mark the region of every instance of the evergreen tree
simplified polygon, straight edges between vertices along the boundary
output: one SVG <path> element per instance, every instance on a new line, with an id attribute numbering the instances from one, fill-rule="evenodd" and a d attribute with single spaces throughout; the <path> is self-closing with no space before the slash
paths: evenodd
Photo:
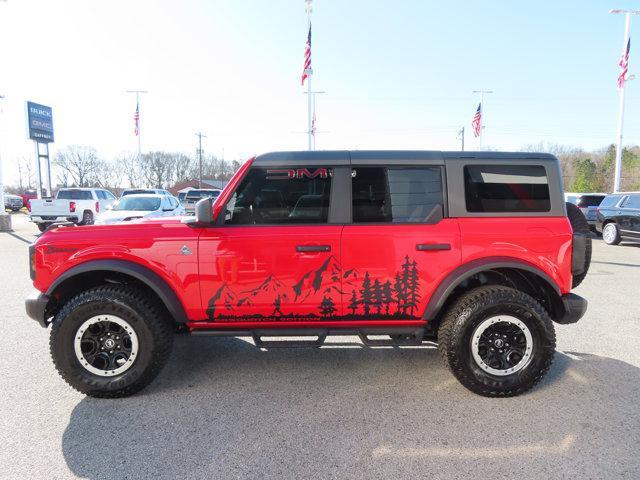
<path id="1" fill-rule="evenodd" d="M 333 301 L 329 296 L 325 295 L 320 305 L 320 310 L 321 314 L 325 317 L 329 316 L 333 316 L 337 310 Z"/>
<path id="2" fill-rule="evenodd" d="M 409 276 L 408 287 L 409 291 L 408 298 L 409 299 L 408 304 L 410 311 L 410 315 L 413 316 L 415 308 L 417 308 L 418 303 L 420 298 L 419 285 L 419 273 L 417 267 L 417 262 L 413 261 L 411 265 L 411 268 Z"/>
<path id="3" fill-rule="evenodd" d="M 360 302 L 363 307 L 365 317 L 368 317 L 370 314 L 370 309 L 372 302 L 373 292 L 372 294 L 371 283 L 370 278 L 368 272 L 366 272 L 360 292 Z"/>
<path id="4" fill-rule="evenodd" d="M 393 285 L 396 303 L 397 305 L 396 315 L 400 315 L 404 304 L 403 291 L 401 278 L 399 272 L 397 272 L 395 278 L 394 285 Z"/>
<path id="5" fill-rule="evenodd" d="M 382 286 L 379 280 L 375 279 L 373 287 L 373 300 L 372 304 L 376 308 L 378 316 L 380 315 L 383 302 Z"/>
<path id="6" fill-rule="evenodd" d="M 385 313 L 387 316 L 389 315 L 390 305 L 393 301 L 393 295 L 391 282 L 388 280 L 382 285 L 382 293 L 383 303 L 385 307 Z"/>
<path id="7" fill-rule="evenodd" d="M 355 289 L 352 289 L 352 294 L 348 308 L 352 310 L 352 315 L 356 316 L 355 315 L 359 305 Z"/>

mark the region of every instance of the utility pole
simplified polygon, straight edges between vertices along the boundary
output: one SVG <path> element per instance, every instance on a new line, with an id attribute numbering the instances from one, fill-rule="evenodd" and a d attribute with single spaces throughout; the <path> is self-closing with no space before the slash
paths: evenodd
<path id="1" fill-rule="evenodd" d="M 458 132 L 458 137 L 456 137 L 461 139 L 461 151 L 464 151 L 465 133 L 465 128 L 463 125 Z"/>
<path id="2" fill-rule="evenodd" d="M 200 190 L 202 187 L 202 171 L 203 173 L 202 166 L 202 156 L 203 152 L 202 147 L 202 138 L 207 138 L 207 136 L 201 132 L 199 132 L 195 134 L 198 138 L 198 147 L 199 169 L 199 183 L 198 183 Z"/>
<path id="3" fill-rule="evenodd" d="M 136 130 L 135 132 L 137 137 L 138 145 L 138 157 L 141 158 L 141 126 L 140 103 L 140 95 L 148 93 L 148 91 L 138 90 L 127 90 L 127 93 L 134 93 L 136 97 L 136 110 L 134 118 L 136 123 Z"/>
<path id="4" fill-rule="evenodd" d="M 621 181 L 623 138 L 624 106 L 625 100 L 625 90 L 626 82 L 631 78 L 623 78 L 619 85 L 619 107 L 618 126 L 617 143 L 615 161 L 615 172 L 613 193 L 619 192 Z M 622 57 L 625 57 L 629 43 L 630 26 L 631 16 L 640 14 L 640 10 L 629 10 L 613 9 L 608 12 L 614 14 L 621 13 L 625 15 L 625 28 Z"/>
<path id="5" fill-rule="evenodd" d="M 494 91 L 484 90 L 474 90 L 473 93 L 479 93 L 480 95 L 481 118 L 480 130 L 479 135 L 479 150 L 482 150 L 482 143 L 483 133 L 484 127 L 485 113 L 484 94 L 490 94 Z"/>

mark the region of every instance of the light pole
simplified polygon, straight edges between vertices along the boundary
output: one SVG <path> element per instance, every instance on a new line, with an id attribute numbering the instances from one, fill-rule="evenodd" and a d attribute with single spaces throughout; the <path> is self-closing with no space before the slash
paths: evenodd
<path id="1" fill-rule="evenodd" d="M 0 203 L 1 207 L 0 214 L 0 231 L 10 231 L 12 228 L 11 223 L 11 219 L 10 215 L 6 214 L 5 210 L 4 195 L 4 188 L 2 174 L 2 170 L 1 151 L 0 154 Z M 0 94 L 0 116 L 3 111 L 2 106 L 5 96 Z M 0 124 L 0 132 L 1 130 L 1 122 Z"/>
<path id="2" fill-rule="evenodd" d="M 615 163 L 615 172 L 613 193 L 620 191 L 621 176 L 623 139 L 624 106 L 625 96 L 625 86 L 627 79 L 623 77 L 619 83 L 619 107 L 618 126 L 617 141 Z M 627 48 L 629 44 L 629 39 L 631 15 L 636 15 L 640 14 L 640 10 L 613 9 L 608 12 L 614 14 L 625 14 L 625 29 L 622 56 L 628 55 Z M 628 67 L 628 57 L 627 59 L 627 69 Z"/>
<path id="3" fill-rule="evenodd" d="M 494 91 L 482 90 L 474 90 L 473 93 L 480 93 L 480 111 L 481 115 L 480 120 L 480 128 L 478 138 L 479 136 L 479 150 L 482 150 L 482 142 L 484 126 L 485 114 L 484 94 L 490 94 Z"/>

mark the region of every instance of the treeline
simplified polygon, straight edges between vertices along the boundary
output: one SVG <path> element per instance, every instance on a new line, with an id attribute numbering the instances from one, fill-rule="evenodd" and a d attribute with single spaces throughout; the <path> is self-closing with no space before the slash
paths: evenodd
<path id="1" fill-rule="evenodd" d="M 552 144 L 538 144 L 525 146 L 522 151 L 530 151 L 545 152 L 553 154 L 559 159 L 564 180 L 565 191 L 580 192 L 612 192 L 615 172 L 615 155 L 616 149 L 614 145 L 592 151 Z M 622 161 L 621 190 L 626 191 L 640 190 L 640 146 L 623 148 Z"/>
<path id="2" fill-rule="evenodd" d="M 72 145 L 56 152 L 51 162 L 54 188 L 65 187 L 97 187 L 115 190 L 128 186 L 150 188 L 169 188 L 179 183 L 199 179 L 199 160 L 180 152 L 153 151 L 139 155 L 125 151 L 112 159 L 106 159 L 100 156 L 94 148 L 88 146 Z M 229 161 L 210 155 L 203 156 L 202 167 L 203 179 L 229 180 L 242 163 L 236 160 Z M 33 159 L 23 158 L 18 163 L 19 183 L 10 189 L 20 193 L 37 185 L 37 175 Z M 43 172 L 43 184 L 47 173 Z"/>

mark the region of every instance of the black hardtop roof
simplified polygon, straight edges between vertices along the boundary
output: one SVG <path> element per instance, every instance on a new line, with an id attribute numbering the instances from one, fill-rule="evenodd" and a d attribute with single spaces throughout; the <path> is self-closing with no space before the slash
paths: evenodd
<path id="1" fill-rule="evenodd" d="M 464 151 L 431 151 L 409 150 L 328 150 L 326 151 L 285 151 L 264 153 L 255 157 L 254 162 L 255 166 L 272 166 L 277 165 L 313 162 L 317 163 L 341 165 L 348 165 L 352 163 L 362 163 L 371 161 L 373 163 L 411 163 L 425 161 L 431 164 L 443 164 L 450 161 L 459 160 L 463 161 L 473 159 L 477 160 L 540 161 L 558 161 L 553 155 L 545 153 L 522 152 Z"/>

